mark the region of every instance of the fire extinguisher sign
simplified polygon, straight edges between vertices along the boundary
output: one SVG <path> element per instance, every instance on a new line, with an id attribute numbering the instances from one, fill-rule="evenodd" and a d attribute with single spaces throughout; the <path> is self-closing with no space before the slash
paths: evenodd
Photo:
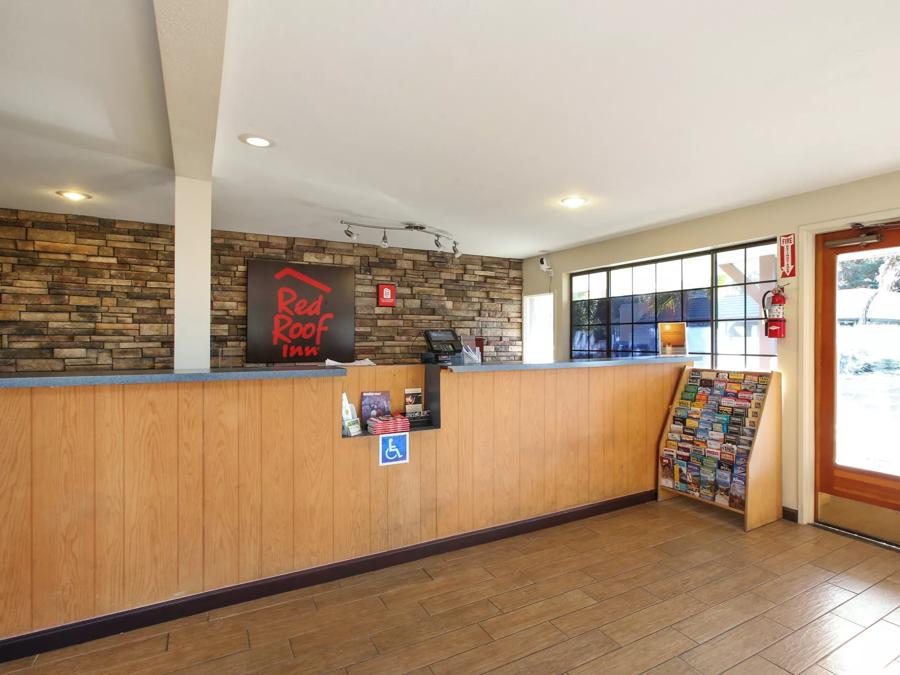
<path id="1" fill-rule="evenodd" d="M 795 234 L 782 235 L 779 238 L 779 258 L 780 274 L 782 278 L 787 278 L 796 277 L 796 247 Z"/>

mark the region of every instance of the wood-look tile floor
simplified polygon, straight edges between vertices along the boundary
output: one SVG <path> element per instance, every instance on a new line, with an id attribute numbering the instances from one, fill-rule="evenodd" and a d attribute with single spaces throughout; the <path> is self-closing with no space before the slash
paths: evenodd
<path id="1" fill-rule="evenodd" d="M 678 498 L 637 507 L 199 615 L 2 665 L 0 673 L 233 673 L 458 674 L 715 673 L 900 673 L 900 554 L 820 529 L 781 521 L 745 534 L 736 515 Z"/>

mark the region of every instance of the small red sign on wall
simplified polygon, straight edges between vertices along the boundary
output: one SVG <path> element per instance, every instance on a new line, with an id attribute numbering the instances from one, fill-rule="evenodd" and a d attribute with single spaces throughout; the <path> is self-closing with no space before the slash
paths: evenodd
<path id="1" fill-rule="evenodd" d="M 378 300 L 377 305 L 381 307 L 396 307 L 396 284 L 379 284 L 377 288 L 378 296 Z"/>
<path id="2" fill-rule="evenodd" d="M 797 272 L 796 269 L 796 247 L 795 233 L 779 236 L 779 265 L 782 278 L 796 277 Z"/>

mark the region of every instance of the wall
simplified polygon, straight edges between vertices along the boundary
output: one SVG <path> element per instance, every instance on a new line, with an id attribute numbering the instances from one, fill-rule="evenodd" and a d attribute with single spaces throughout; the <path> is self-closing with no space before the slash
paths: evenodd
<path id="1" fill-rule="evenodd" d="M 171 226 L 68 215 L 0 209 L 0 372 L 167 368 L 172 366 L 174 244 Z"/>
<path id="2" fill-rule="evenodd" d="M 441 429 L 411 434 L 409 463 L 385 468 L 378 465 L 377 438 L 340 438 L 340 394 L 359 402 L 360 391 L 387 390 L 400 402 L 405 387 L 424 385 L 423 365 L 349 369 L 343 377 L 160 384 L 0 389 L 0 600 L 0 638 L 201 592 L 498 525 L 583 504 L 653 490 L 656 482 L 656 435 L 648 431 L 661 422 L 680 372 L 675 364 L 486 373 L 441 373 Z"/>
<path id="3" fill-rule="evenodd" d="M 568 278 L 572 272 L 618 263 L 622 263 L 773 237 L 782 234 L 805 232 L 810 229 L 841 228 L 852 222 L 865 221 L 868 214 L 878 214 L 900 208 L 900 171 L 867 179 L 784 198 L 714 215 L 647 230 L 549 254 L 555 273 L 552 283 L 555 320 L 555 349 L 557 358 L 568 358 L 569 324 Z M 800 381 L 801 343 L 806 351 L 812 349 L 811 326 L 801 326 L 799 318 L 805 310 L 801 296 L 804 266 L 814 266 L 814 249 L 805 245 L 805 237 L 798 237 L 798 258 L 800 273 L 787 288 L 788 337 L 779 344 L 779 367 L 783 374 L 783 486 L 785 507 L 797 508 L 798 502 L 798 474 L 800 423 L 799 398 L 807 394 Z M 523 264 L 524 294 L 547 293 L 547 277 L 538 267 L 536 258 L 529 258 Z M 808 293 L 808 303 L 812 302 L 813 295 Z"/>
<path id="4" fill-rule="evenodd" d="M 485 357 L 494 360 L 520 360 L 522 352 L 522 266 L 521 260 L 464 255 L 457 261 L 448 253 L 396 248 L 385 249 L 365 244 L 250 234 L 214 230 L 212 248 L 212 361 L 214 366 L 237 366 L 243 364 L 246 340 L 246 261 L 253 258 L 280 259 L 297 262 L 343 265 L 354 267 L 356 271 L 356 358 L 370 358 L 384 364 L 418 362 L 420 353 L 426 349 L 421 333 L 423 329 L 454 327 L 463 335 L 480 335 L 486 338 Z M 376 288 L 378 283 L 395 283 L 397 287 L 397 308 L 376 308 Z"/>
<path id="5" fill-rule="evenodd" d="M 0 208 L 0 372 L 172 368 L 174 324 L 174 234 L 171 226 Z M 521 260 L 465 255 L 457 261 L 446 253 L 220 231 L 212 231 L 212 366 L 243 366 L 246 335 L 246 260 L 253 257 L 352 266 L 356 271 L 356 337 L 358 358 L 370 357 L 381 363 L 417 362 L 425 347 L 421 330 L 453 326 L 461 333 L 485 336 L 487 358 L 520 360 L 522 349 Z M 397 308 L 375 307 L 377 283 L 397 283 Z"/>

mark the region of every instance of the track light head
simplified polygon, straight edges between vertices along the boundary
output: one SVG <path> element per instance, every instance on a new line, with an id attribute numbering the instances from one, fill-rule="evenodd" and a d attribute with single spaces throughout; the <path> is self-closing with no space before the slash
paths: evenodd
<path id="1" fill-rule="evenodd" d="M 386 230 L 383 230 L 383 235 L 380 246 L 385 249 L 389 247 L 389 242 L 387 237 Z"/>
<path id="2" fill-rule="evenodd" d="M 462 255 L 462 253 L 459 249 L 458 244 L 459 243 L 454 240 L 452 245 L 452 249 L 453 255 L 455 259 L 459 259 Z"/>
<path id="3" fill-rule="evenodd" d="M 440 235 L 436 235 L 434 241 L 435 247 L 439 250 L 443 249 L 443 244 L 441 240 L 441 236 Z"/>
<path id="4" fill-rule="evenodd" d="M 344 231 L 345 235 L 350 239 L 354 241 L 358 240 L 358 234 L 352 230 L 352 228 L 348 225 Z"/>

